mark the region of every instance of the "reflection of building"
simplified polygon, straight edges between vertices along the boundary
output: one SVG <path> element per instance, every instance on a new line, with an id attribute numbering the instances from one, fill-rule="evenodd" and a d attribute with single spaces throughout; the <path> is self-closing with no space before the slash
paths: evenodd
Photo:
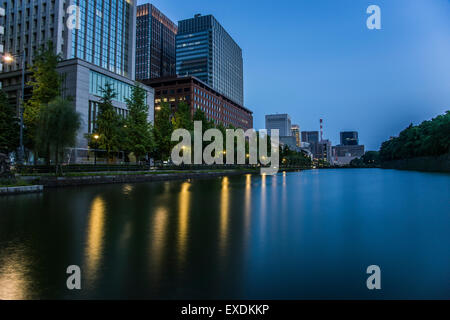
<path id="1" fill-rule="evenodd" d="M 58 70 L 62 75 L 62 96 L 73 98 L 76 111 L 81 114 L 82 127 L 78 135 L 77 146 L 81 148 L 88 147 L 84 135 L 92 131 L 95 126 L 95 119 L 97 111 L 97 104 L 101 95 L 101 88 L 110 82 L 118 95 L 113 102 L 117 112 L 125 117 L 128 111 L 124 99 L 130 97 L 131 89 L 134 84 L 135 72 L 135 62 L 136 0 L 78 0 L 76 4 L 80 11 L 79 25 L 76 24 L 76 6 L 68 16 L 65 12 L 74 1 L 57 1 L 35 0 L 31 6 L 30 1 L 7 1 L 8 6 L 5 21 L 5 52 L 15 55 L 25 53 L 26 59 L 26 70 L 30 67 L 40 47 L 52 40 L 54 52 L 61 55 L 63 61 L 58 65 Z M 13 63 L 5 67 L 0 76 L 5 91 L 13 104 L 18 105 L 21 88 L 21 67 L 20 58 L 16 58 Z M 150 108 L 150 116 L 149 120 L 153 120 L 153 92 L 151 88 L 143 87 L 147 92 L 147 101 Z M 30 88 L 25 89 L 25 100 L 29 99 L 31 92 Z M 27 75 L 26 83 L 29 79 Z"/>
<path id="2" fill-rule="evenodd" d="M 276 114 L 274 115 L 266 115 L 265 118 L 266 129 L 267 129 L 269 135 L 271 134 L 271 130 L 275 129 L 279 130 L 279 136 L 282 137 L 288 137 L 292 136 L 292 133 L 291 128 L 292 128 L 290 115 L 286 114 Z"/>
<path id="3" fill-rule="evenodd" d="M 349 131 L 345 132 L 341 132 L 340 135 L 340 144 L 344 146 L 351 146 L 358 145 L 359 143 L 358 132 L 354 131 Z"/>
<path id="4" fill-rule="evenodd" d="M 299 126 L 294 124 L 291 129 L 292 133 L 292 136 L 294 136 L 296 140 L 296 145 L 297 147 L 301 147 L 301 141 L 300 132 L 300 128 Z"/>
<path id="5" fill-rule="evenodd" d="M 176 39 L 176 70 L 178 75 L 183 76 L 194 76 L 210 86 L 214 90 L 240 105 L 244 105 L 243 74 L 243 65 L 242 50 L 227 32 L 212 15 L 203 16 L 199 14 L 193 18 L 185 20 L 179 21 L 179 27 Z"/>
<path id="6" fill-rule="evenodd" d="M 176 75 L 176 57 L 175 40 L 177 32 L 177 26 L 154 6 L 147 3 L 137 7 L 136 38 L 136 79 L 146 79 L 172 76 Z"/>
<path id="7" fill-rule="evenodd" d="M 253 113 L 248 109 L 236 103 L 214 90 L 207 84 L 192 76 L 186 77 L 174 77 L 143 80 L 143 83 L 155 89 L 155 108 L 157 111 L 161 102 L 167 102 L 174 110 L 181 101 L 185 102 L 190 106 L 193 114 L 197 108 L 205 112 L 207 119 L 214 121 L 215 124 L 221 124 L 238 128 L 248 129 L 253 128 Z"/>

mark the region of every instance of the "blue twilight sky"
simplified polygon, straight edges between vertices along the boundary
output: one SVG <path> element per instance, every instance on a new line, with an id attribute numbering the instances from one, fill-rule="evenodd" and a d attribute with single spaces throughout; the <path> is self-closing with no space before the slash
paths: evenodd
<path id="1" fill-rule="evenodd" d="M 339 132 L 343 130 L 359 130 L 360 140 L 370 150 L 377 150 L 381 142 L 398 133 L 412 122 L 416 124 L 450 110 L 450 0 L 277 0 L 188 0 L 140 0 L 138 4 L 151 2 L 176 23 L 197 13 L 214 15 L 244 51 L 244 73 L 245 105 L 254 111 L 254 125 L 256 129 L 265 128 L 264 115 L 275 113 L 290 113 L 293 123 L 299 124 L 302 130 L 319 130 L 319 119 L 323 118 L 325 122 L 324 137 L 332 140 L 333 144 L 339 144 Z M 366 26 L 366 9 L 371 3 L 381 7 L 382 30 L 368 30 Z"/>

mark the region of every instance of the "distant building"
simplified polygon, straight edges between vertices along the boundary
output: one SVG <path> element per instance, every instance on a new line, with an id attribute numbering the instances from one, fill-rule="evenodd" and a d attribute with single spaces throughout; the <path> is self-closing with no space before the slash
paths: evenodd
<path id="1" fill-rule="evenodd" d="M 314 153 L 314 158 L 318 160 L 328 161 L 331 165 L 332 161 L 332 144 L 330 140 L 321 140 L 317 145 L 317 149 L 315 155 Z"/>
<path id="2" fill-rule="evenodd" d="M 199 79 L 217 92 L 225 96 L 229 99 L 240 105 L 244 105 L 243 72 L 243 65 L 242 50 L 228 33 L 212 15 L 203 16 L 199 14 L 193 18 L 185 20 L 179 21 L 178 33 L 176 39 L 176 71 L 179 76 L 194 76 Z"/>
<path id="3" fill-rule="evenodd" d="M 311 153 L 312 153 L 315 157 L 317 153 L 317 149 L 319 141 L 319 131 L 305 131 L 301 132 L 301 139 L 302 143 L 306 143 L 309 145 L 309 149 Z"/>
<path id="4" fill-rule="evenodd" d="M 269 135 L 271 134 L 271 130 L 278 129 L 279 131 L 279 136 L 282 137 L 288 137 L 292 136 L 292 132 L 291 128 L 292 128 L 290 115 L 286 114 L 276 114 L 272 115 L 266 115 L 265 118 L 265 124 Z"/>
<path id="5" fill-rule="evenodd" d="M 345 146 L 352 146 L 359 145 L 359 143 L 358 132 L 354 131 L 348 131 L 344 132 L 341 132 L 340 135 L 340 145 Z"/>
<path id="6" fill-rule="evenodd" d="M 347 165 L 354 159 L 359 158 L 363 156 L 365 152 L 365 145 L 359 145 L 359 141 L 358 132 L 354 131 L 340 132 L 340 145 L 333 147 L 333 164 L 338 166 L 342 166 Z"/>
<path id="7" fill-rule="evenodd" d="M 287 146 L 290 150 L 299 151 L 300 148 L 297 145 L 296 138 L 293 136 L 280 136 L 279 141 L 281 146 Z"/>
<path id="8" fill-rule="evenodd" d="M 297 147 L 301 147 L 300 127 L 299 126 L 294 124 L 291 129 L 292 135 L 293 136 L 295 137 L 296 141 L 296 145 Z"/>
<path id="9" fill-rule="evenodd" d="M 179 102 L 186 102 L 191 108 L 192 114 L 198 109 L 204 111 L 207 119 L 212 121 L 216 124 L 221 124 L 225 126 L 231 126 L 247 130 L 253 128 L 253 112 L 216 91 L 208 85 L 195 77 L 190 76 L 186 77 L 174 77 L 143 80 L 143 83 L 155 89 L 155 112 L 157 112 L 162 102 L 168 103 L 175 111 Z"/>
<path id="10" fill-rule="evenodd" d="M 155 6 L 149 3 L 137 6 L 136 37 L 136 79 L 139 80 L 172 76 L 176 75 L 176 36 L 178 28 L 176 24 L 159 11 Z"/>

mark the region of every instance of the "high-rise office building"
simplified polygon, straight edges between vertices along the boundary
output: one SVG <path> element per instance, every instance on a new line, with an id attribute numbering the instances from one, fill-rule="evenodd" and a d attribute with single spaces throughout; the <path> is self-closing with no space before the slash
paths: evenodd
<path id="1" fill-rule="evenodd" d="M 300 129 L 299 125 L 297 125 L 293 124 L 291 129 L 292 133 L 296 140 L 296 145 L 297 147 L 301 147 L 301 140 L 300 133 Z"/>
<path id="2" fill-rule="evenodd" d="M 6 9 L 6 16 L 0 19 L 5 26 L 4 51 L 12 56 L 12 63 L 6 66 L 0 76 L 0 80 L 12 103 L 18 106 L 21 88 L 21 60 L 24 53 L 26 69 L 28 70 L 37 52 L 50 41 L 55 52 L 61 56 L 62 60 L 59 64 L 57 70 L 62 76 L 61 93 L 62 97 L 71 97 L 76 109 L 81 115 L 82 125 L 78 135 L 76 148 L 87 148 L 85 134 L 95 133 L 98 104 L 102 95 L 102 90 L 108 82 L 117 93 L 113 101 L 116 112 L 125 117 L 129 114 L 126 99 L 130 97 L 132 89 L 135 84 L 135 46 L 136 4 L 135 0 L 42 0 L 26 1 L 0 0 L 0 5 Z M 149 108 L 149 121 L 153 121 L 154 89 L 143 86 L 147 93 L 147 104 Z M 31 88 L 25 87 L 25 102 L 30 96 Z M 26 74 L 25 84 L 29 79 L 29 74 Z"/>
<path id="3" fill-rule="evenodd" d="M 41 47 L 49 41 L 53 43 L 54 50 L 64 59 L 78 58 L 112 72 L 133 80 L 135 75 L 135 45 L 136 5 L 134 0 L 57 0 L 49 1 L 43 0 L 27 1 L 2 0 L 6 11 L 5 53 L 17 54 L 25 50 L 27 64 L 31 64 L 35 55 Z M 5 71 L 13 71 L 21 68 L 18 62 L 7 67 Z"/>
<path id="4" fill-rule="evenodd" d="M 156 7 L 151 4 L 144 4 L 137 7 L 136 36 L 136 79 L 141 80 L 172 76 L 176 75 L 176 49 L 175 51 L 176 36 L 178 28 L 176 24 L 159 11 Z"/>
<path id="5" fill-rule="evenodd" d="M 308 143 L 309 145 L 309 149 L 315 158 L 318 153 L 319 135 L 319 131 L 304 131 L 302 132 L 301 133 L 301 139 L 303 143 Z"/>
<path id="6" fill-rule="evenodd" d="M 343 146 L 354 146 L 359 145 L 359 143 L 358 132 L 354 131 L 348 131 L 344 132 L 341 132 L 340 135 L 340 144 Z"/>
<path id="7" fill-rule="evenodd" d="M 176 39 L 176 66 L 177 74 L 181 76 L 195 76 L 210 86 L 217 91 L 240 105 L 244 105 L 243 78 L 243 65 L 242 50 L 228 33 L 212 15 L 198 15 L 190 19 L 179 21 L 178 32 Z"/>
<path id="8" fill-rule="evenodd" d="M 285 137 L 292 136 L 292 128 L 291 119 L 289 115 L 287 114 L 276 114 L 272 115 L 266 115 L 265 118 L 266 129 L 267 129 L 269 135 L 271 134 L 271 130 L 276 129 L 280 130 L 279 131 L 279 136 L 281 137 Z"/>
<path id="9" fill-rule="evenodd" d="M 317 131 L 304 131 L 302 132 L 301 133 L 301 138 L 302 142 L 313 143 L 318 143 L 319 141 L 319 132 Z"/>

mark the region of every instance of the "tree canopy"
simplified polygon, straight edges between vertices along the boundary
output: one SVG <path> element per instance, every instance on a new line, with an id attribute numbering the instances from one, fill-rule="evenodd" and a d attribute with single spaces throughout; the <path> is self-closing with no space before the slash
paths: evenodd
<path id="1" fill-rule="evenodd" d="M 380 150 L 380 157 L 382 161 L 387 161 L 428 156 L 439 156 L 448 153 L 450 150 L 450 111 L 447 111 L 444 115 L 440 115 L 432 120 L 423 122 L 419 125 L 415 126 L 411 124 L 410 126 L 401 132 L 399 136 L 391 139 L 383 143 Z"/>
<path id="2" fill-rule="evenodd" d="M 6 94 L 3 90 L 0 90 L 0 152 L 7 154 L 11 152 L 16 151 L 19 146 L 19 123 L 16 111 L 14 107 L 9 104 L 8 98 Z"/>

